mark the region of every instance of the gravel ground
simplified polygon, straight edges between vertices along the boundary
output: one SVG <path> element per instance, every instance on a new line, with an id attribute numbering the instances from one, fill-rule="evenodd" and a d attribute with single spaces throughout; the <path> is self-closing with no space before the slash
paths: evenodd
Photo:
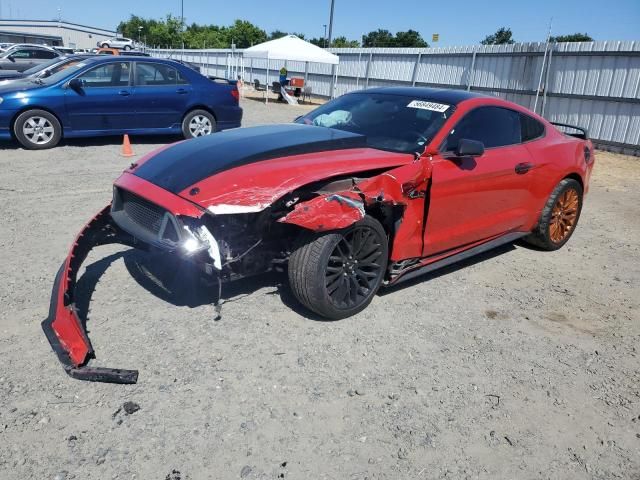
<path id="1" fill-rule="evenodd" d="M 53 278 L 78 230 L 111 199 L 111 182 L 130 162 L 119 156 L 119 138 L 69 142 L 53 151 L 27 152 L 8 144 L 0 145 L 0 191 L 4 226 L 0 231 L 0 303 L 3 317 L 0 326 L 0 479 L 141 479 L 145 480 L 252 479 L 585 479 L 640 478 L 640 325 L 639 320 L 640 282 L 640 160 L 599 152 L 591 188 L 578 229 L 566 248 L 549 254 L 516 244 L 382 293 L 363 314 L 338 322 L 315 321 L 296 305 L 279 275 L 262 277 L 226 288 L 222 321 L 215 322 L 209 287 L 194 285 L 185 269 L 118 247 L 102 247 L 90 255 L 79 288 L 79 309 L 89 314 L 88 327 L 98 356 L 93 365 L 141 369 L 139 384 L 128 386 L 79 382 L 66 377 L 39 326 L 47 312 Z M 245 125 L 287 121 L 310 108 L 245 101 Z M 138 156 L 173 138 L 133 138 Z"/>

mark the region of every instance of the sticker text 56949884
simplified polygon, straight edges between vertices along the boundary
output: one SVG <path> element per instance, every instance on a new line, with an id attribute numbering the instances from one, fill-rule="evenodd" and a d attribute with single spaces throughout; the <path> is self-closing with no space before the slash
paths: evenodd
<path id="1" fill-rule="evenodd" d="M 413 100 L 406 106 L 410 108 L 415 108 L 433 111 L 442 113 L 446 111 L 449 107 L 449 105 L 432 102 L 421 100 Z"/>

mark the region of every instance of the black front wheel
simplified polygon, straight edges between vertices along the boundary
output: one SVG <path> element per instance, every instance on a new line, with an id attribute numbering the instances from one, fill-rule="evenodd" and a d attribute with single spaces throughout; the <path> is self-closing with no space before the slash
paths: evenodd
<path id="1" fill-rule="evenodd" d="M 291 288 L 297 299 L 308 308 L 326 318 L 336 320 L 354 315 L 367 307 L 379 288 L 385 275 L 388 257 L 388 240 L 382 225 L 372 217 L 367 216 L 362 220 L 344 230 L 315 234 L 309 233 L 303 237 L 289 259 L 288 271 Z"/>

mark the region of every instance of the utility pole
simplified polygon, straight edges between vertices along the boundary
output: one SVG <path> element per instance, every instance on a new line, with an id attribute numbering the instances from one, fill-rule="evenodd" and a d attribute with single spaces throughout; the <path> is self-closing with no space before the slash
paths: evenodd
<path id="1" fill-rule="evenodd" d="M 330 16 L 329 27 L 328 44 L 329 48 L 331 46 L 332 38 L 333 22 L 334 12 L 334 8 L 335 0 L 331 0 Z"/>
<path id="2" fill-rule="evenodd" d="M 181 53 L 181 60 L 185 59 L 184 58 L 184 0 L 181 0 L 181 22 L 180 31 L 182 48 Z"/>

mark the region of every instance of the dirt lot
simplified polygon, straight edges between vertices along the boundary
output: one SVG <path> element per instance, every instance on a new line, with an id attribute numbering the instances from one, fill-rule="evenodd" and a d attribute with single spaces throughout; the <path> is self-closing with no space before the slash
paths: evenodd
<path id="1" fill-rule="evenodd" d="M 222 320 L 215 323 L 210 288 L 193 286 L 187 271 L 125 249 L 103 247 L 89 257 L 80 287 L 80 309 L 85 311 L 91 298 L 88 326 L 98 357 L 94 365 L 140 369 L 140 383 L 130 386 L 85 383 L 67 378 L 40 329 L 40 322 L 47 314 L 52 280 L 73 239 L 85 222 L 111 199 L 111 182 L 130 161 L 119 156 L 119 140 L 74 141 L 52 151 L 26 152 L 13 145 L 0 145 L 0 187 L 3 227 L 0 231 L 0 306 L 0 479 L 140 479 L 144 480 L 255 479 L 585 479 L 640 478 L 640 214 L 640 159 L 600 153 L 580 224 L 570 243 L 560 251 L 545 254 L 517 244 L 383 293 L 359 316 L 338 322 L 315 321 L 297 306 L 277 274 L 227 288 Z M 309 107 L 268 106 L 245 99 L 246 125 L 290 120 Z M 138 156 L 173 138 L 133 139 Z M 121 409 L 124 402 L 136 402 L 141 410 L 130 414 Z"/>

